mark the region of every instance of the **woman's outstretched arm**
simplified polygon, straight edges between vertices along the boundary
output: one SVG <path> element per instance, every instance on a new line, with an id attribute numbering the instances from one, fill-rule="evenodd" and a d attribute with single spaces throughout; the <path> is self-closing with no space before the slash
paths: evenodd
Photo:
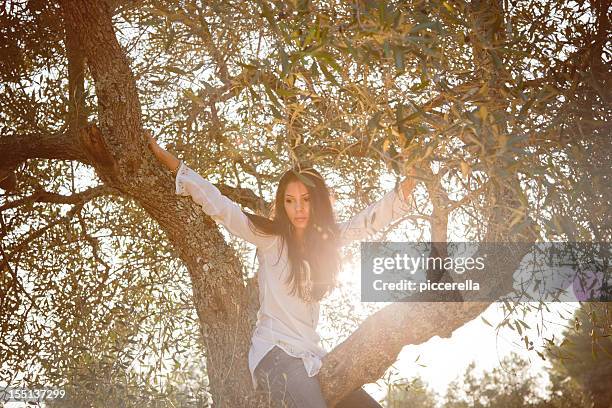
<path id="1" fill-rule="evenodd" d="M 412 192 L 416 184 L 414 176 L 414 171 L 410 170 L 407 174 L 407 178 L 377 201 L 373 203 L 347 221 L 339 224 L 341 245 L 345 245 L 355 240 L 362 240 L 377 232 L 381 231 L 393 222 L 413 213 L 416 207 L 412 199 Z"/>
<path id="2" fill-rule="evenodd" d="M 175 183 L 175 193 L 184 196 L 190 196 L 194 202 L 200 206 L 205 213 L 209 215 L 212 219 L 225 227 L 231 234 L 250 242 L 262 249 L 269 248 L 276 240 L 275 236 L 267 235 L 254 231 L 248 218 L 239 205 L 227 197 L 221 194 L 217 187 L 204 178 L 157 144 L 154 138 L 148 134 L 150 148 L 158 159 L 171 171 L 176 174 Z"/>

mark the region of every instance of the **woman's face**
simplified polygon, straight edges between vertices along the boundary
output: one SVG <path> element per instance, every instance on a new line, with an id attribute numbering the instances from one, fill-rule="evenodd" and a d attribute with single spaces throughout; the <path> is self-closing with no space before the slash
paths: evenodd
<path id="1" fill-rule="evenodd" d="M 288 183 L 285 193 L 284 202 L 284 207 L 290 221 L 296 230 L 303 231 L 306 227 L 308 223 L 310 215 L 310 201 L 309 192 L 306 186 L 300 181 L 296 180 Z"/>

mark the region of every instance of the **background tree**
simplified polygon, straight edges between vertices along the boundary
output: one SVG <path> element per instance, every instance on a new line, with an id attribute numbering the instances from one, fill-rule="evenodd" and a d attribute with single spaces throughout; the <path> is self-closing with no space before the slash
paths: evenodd
<path id="1" fill-rule="evenodd" d="M 541 408 L 564 408 L 577 407 L 590 408 L 593 406 L 589 396 L 585 394 L 583 390 L 573 382 L 564 380 L 557 377 L 551 377 L 552 382 L 551 387 L 552 392 L 547 399 L 534 405 L 534 407 Z"/>
<path id="2" fill-rule="evenodd" d="M 500 407 L 498 408 L 525 406 L 533 406 L 535 402 L 542 398 L 536 394 L 536 377 L 528 371 L 529 363 L 514 353 L 502 359 L 499 366 L 478 376 L 475 372 L 475 364 L 471 363 L 466 370 L 462 378 L 454 381 L 449 385 L 443 407 L 448 408 L 473 407 Z"/>
<path id="3" fill-rule="evenodd" d="M 390 408 L 410 407 L 419 408 L 430 408 L 436 406 L 436 394 L 419 378 L 414 378 L 410 380 L 403 380 L 396 381 L 388 386 L 387 394 L 384 401 L 385 407 Z"/>
<path id="4" fill-rule="evenodd" d="M 612 391 L 609 386 L 612 381 L 612 340 L 610 336 L 610 329 L 612 325 L 612 309 L 609 303 L 586 303 L 576 310 L 573 320 L 574 324 L 569 326 L 563 334 L 563 339 L 559 345 L 551 340 L 546 354 L 552 364 L 551 370 L 552 394 L 563 394 L 563 388 L 558 384 L 567 384 L 567 388 L 577 386 L 590 398 L 594 408 L 609 408 L 612 404 Z"/>
<path id="5" fill-rule="evenodd" d="M 558 375 L 558 371 L 553 368 L 547 370 L 550 380 L 548 393 L 543 393 L 539 386 L 538 377 L 529 371 L 529 362 L 513 352 L 502 360 L 499 367 L 477 375 L 474 362 L 468 366 L 463 375 L 449 384 L 442 406 L 446 408 L 486 407 L 495 408 L 511 407 L 554 408 L 578 407 L 589 408 L 594 406 L 590 396 L 574 381 L 569 377 Z M 430 407 L 436 406 L 431 403 Z"/>
<path id="6" fill-rule="evenodd" d="M 458 234 L 461 240 L 512 242 L 535 240 L 610 241 L 610 90 L 609 16 L 604 2 L 500 2 L 266 1 L 75 1 L 7 0 L 1 9 L 0 112 L 1 255 L 0 375 L 7 384 L 65 384 L 79 388 L 77 404 L 90 404 L 110 389 L 119 398 L 172 399 L 174 379 L 205 386 L 218 406 L 245 406 L 254 398 L 245 361 L 258 304 L 249 247 L 229 238 L 189 200 L 173 195 L 172 178 L 147 150 L 142 127 L 150 128 L 193 168 L 217 184 L 223 192 L 253 211 L 264 210 L 279 176 L 294 160 L 309 160 L 330 180 L 342 206 L 341 219 L 380 195 L 380 175 L 398 176 L 418 158 L 425 161 L 420 213 L 412 220 L 424 238 L 444 243 Z M 388 305 L 372 315 L 325 359 L 320 376 L 330 405 L 357 386 L 380 378 L 404 345 L 422 343 L 435 335 L 446 336 L 488 307 L 488 302 L 459 304 L 421 303 Z M 486 266 L 500 293 L 509 290 L 520 255 L 510 260 L 493 257 Z M 522 306 L 507 304 L 508 314 Z"/>

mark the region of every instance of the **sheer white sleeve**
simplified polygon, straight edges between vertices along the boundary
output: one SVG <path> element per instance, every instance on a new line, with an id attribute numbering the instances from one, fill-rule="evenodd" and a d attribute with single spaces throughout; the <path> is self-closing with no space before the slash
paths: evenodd
<path id="1" fill-rule="evenodd" d="M 362 240 L 373 234 L 382 230 L 395 221 L 400 219 L 414 211 L 415 205 L 411 197 L 409 197 L 410 202 L 405 198 L 400 184 L 397 184 L 394 189 L 388 192 L 380 199 L 370 205 L 347 221 L 339 224 L 341 245 L 345 245 L 355 240 Z"/>
<path id="2" fill-rule="evenodd" d="M 175 193 L 182 196 L 190 196 L 194 202 L 201 206 L 202 210 L 214 220 L 222 225 L 232 234 L 247 241 L 252 243 L 261 248 L 267 248 L 273 244 L 276 239 L 276 236 L 255 232 L 251 228 L 250 221 L 244 213 L 239 205 L 224 195 L 212 184 L 182 162 L 181 161 L 177 174 L 175 182 Z"/>

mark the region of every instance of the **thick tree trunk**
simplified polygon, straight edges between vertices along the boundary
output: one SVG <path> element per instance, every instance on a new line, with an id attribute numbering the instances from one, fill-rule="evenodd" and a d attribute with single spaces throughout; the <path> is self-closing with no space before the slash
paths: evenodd
<path id="1" fill-rule="evenodd" d="M 114 34 L 111 22 L 111 11 L 105 2 L 89 1 L 63 1 L 64 20 L 69 32 L 76 32 L 85 51 L 90 72 L 94 79 L 99 103 L 99 118 L 101 134 L 90 128 L 85 137 L 85 148 L 99 176 L 107 184 L 120 190 L 143 206 L 167 234 L 187 268 L 192 279 L 194 302 L 200 323 L 211 390 L 217 407 L 249 406 L 253 397 L 251 381 L 247 365 L 247 354 L 256 312 L 252 286 L 245 286 L 238 257 L 227 244 L 211 219 L 202 215 L 201 210 L 187 199 L 176 196 L 168 187 L 173 185 L 171 177 L 160 166 L 149 152 L 142 136 L 141 112 L 134 80 L 125 55 Z"/>

